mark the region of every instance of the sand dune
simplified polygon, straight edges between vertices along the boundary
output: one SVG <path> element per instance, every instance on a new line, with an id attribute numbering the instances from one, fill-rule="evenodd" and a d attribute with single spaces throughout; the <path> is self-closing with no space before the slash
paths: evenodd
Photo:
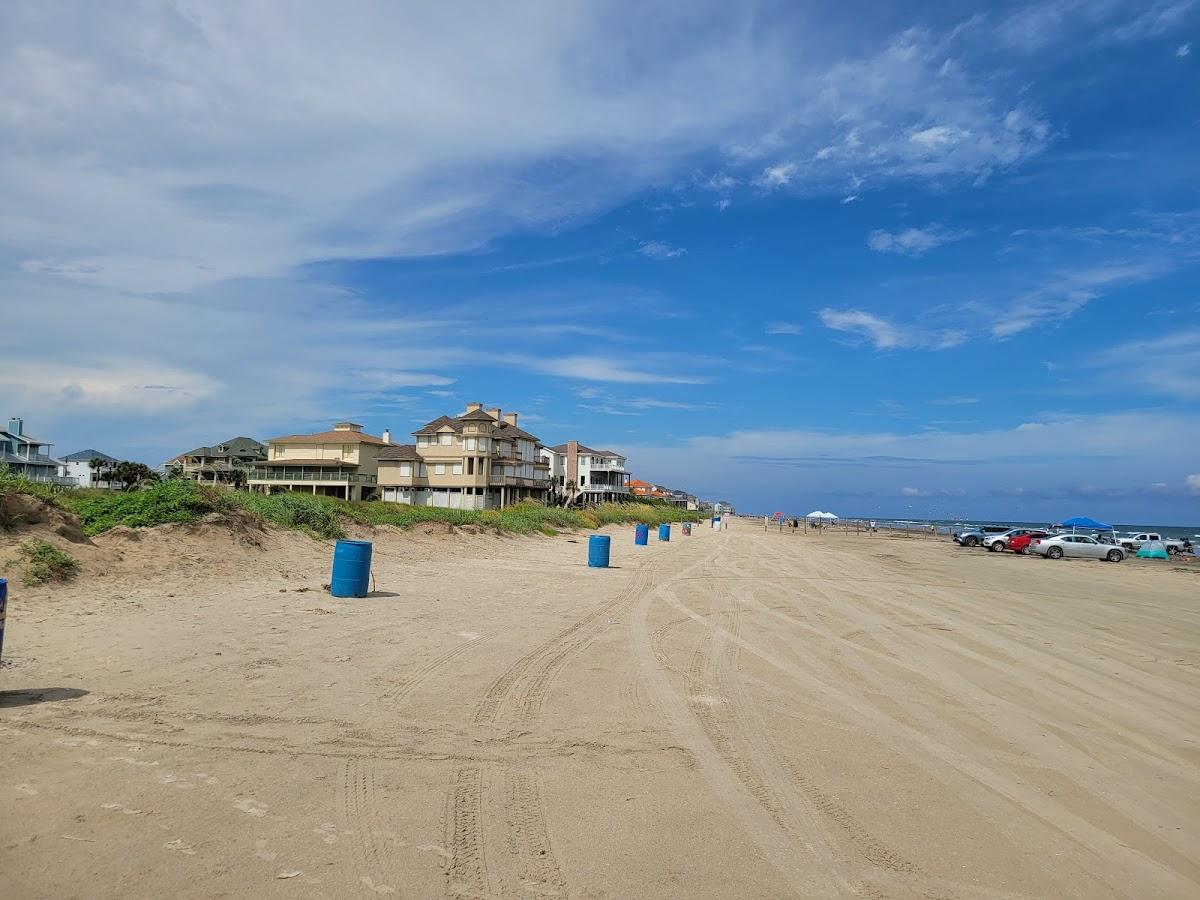
<path id="1" fill-rule="evenodd" d="M 328 576 L 329 546 L 277 530 L 229 536 L 216 523 L 97 538 L 82 579 L 64 588 L 20 590 L 10 608 L 7 664 L 0 672 L 0 868 L 7 897 L 456 897 L 1196 897 L 1199 893 L 1200 574 L 1194 568 L 1045 560 L 963 551 L 940 541 L 769 533 L 749 524 L 635 549 L 631 529 L 614 530 L 614 569 L 587 570 L 583 540 L 386 532 L 376 535 L 376 596 L 335 602 L 318 589 Z"/>

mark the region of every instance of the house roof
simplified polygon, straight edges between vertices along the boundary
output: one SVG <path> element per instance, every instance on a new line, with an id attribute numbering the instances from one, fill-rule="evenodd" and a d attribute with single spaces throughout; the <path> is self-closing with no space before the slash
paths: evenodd
<path id="1" fill-rule="evenodd" d="M 457 417 L 459 420 L 468 421 L 477 421 L 481 420 L 492 421 L 496 420 L 484 410 L 480 409 L 469 412 Z"/>
<path id="2" fill-rule="evenodd" d="M 6 428 L 0 428 L 0 434 L 4 434 L 20 442 L 24 443 L 40 445 L 52 445 L 52 442 L 42 439 L 36 437 L 27 433 L 18 434 L 14 432 L 10 431 Z"/>
<path id="3" fill-rule="evenodd" d="M 310 434 L 297 434 L 271 438 L 270 443 L 292 442 L 297 443 L 361 443 L 382 446 L 388 446 L 381 438 L 356 431 L 344 430 L 342 431 L 328 431 Z"/>
<path id="4" fill-rule="evenodd" d="M 258 464 L 258 468 L 297 467 L 295 466 L 314 467 L 358 468 L 358 464 L 348 461 L 310 458 L 308 459 L 284 459 L 265 461 Z"/>
<path id="5" fill-rule="evenodd" d="M 390 445 L 380 450 L 376 456 L 379 461 L 397 460 L 410 461 L 419 461 L 423 458 L 417 453 L 415 445 L 407 444 L 400 445 Z"/>
<path id="6" fill-rule="evenodd" d="M 578 448 L 578 452 L 588 454 L 594 456 L 616 458 L 624 458 L 621 454 L 608 450 L 598 450 L 579 444 Z M 563 443 L 550 448 L 553 452 L 559 454 L 566 454 L 568 447 L 568 443 Z"/>
<path id="7" fill-rule="evenodd" d="M 115 458 L 94 449 L 86 449 L 61 457 L 64 462 L 89 462 L 93 459 L 100 459 L 106 462 L 117 462 Z"/>
<path id="8" fill-rule="evenodd" d="M 461 434 L 463 430 L 463 423 L 470 421 L 486 421 L 492 423 L 496 426 L 492 436 L 502 439 L 509 439 L 518 438 L 540 443 L 539 439 L 535 436 L 517 426 L 497 419 L 482 410 L 475 410 L 456 417 L 441 416 L 413 432 L 414 435 L 430 435 L 438 433 L 441 429 L 448 427 L 455 433 Z"/>

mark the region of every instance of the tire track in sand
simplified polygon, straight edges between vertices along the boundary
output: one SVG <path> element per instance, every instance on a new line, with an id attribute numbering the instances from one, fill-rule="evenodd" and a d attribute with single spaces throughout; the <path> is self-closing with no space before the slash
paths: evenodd
<path id="1" fill-rule="evenodd" d="M 501 893 L 534 893 L 550 896 L 564 896 L 567 892 L 566 880 L 553 851 L 540 792 L 540 776 L 532 766 L 504 766 L 499 773 L 500 787 L 489 792 L 483 762 L 459 768 L 449 792 L 445 816 L 445 830 L 450 856 L 447 871 L 447 894 L 454 897 L 484 896 L 496 885 Z M 596 606 L 589 613 L 517 659 L 490 683 L 472 719 L 474 725 L 528 729 L 535 726 L 552 686 L 569 661 L 602 633 L 612 615 L 626 608 L 652 587 L 657 561 L 653 556 L 639 567 L 626 587 L 614 598 Z M 504 829 L 505 856 L 486 853 L 488 826 L 494 822 Z"/>

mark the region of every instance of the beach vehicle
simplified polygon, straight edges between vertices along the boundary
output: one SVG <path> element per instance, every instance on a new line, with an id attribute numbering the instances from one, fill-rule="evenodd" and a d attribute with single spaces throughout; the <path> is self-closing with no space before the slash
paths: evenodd
<path id="1" fill-rule="evenodd" d="M 1029 554 L 1032 541 L 1041 538 L 1051 537 L 1051 533 L 1044 530 L 1030 530 L 1019 536 L 1013 538 L 1007 542 L 1007 548 L 1013 552 L 1025 555 Z"/>
<path id="2" fill-rule="evenodd" d="M 1030 551 L 1051 559 L 1074 558 L 1088 558 L 1118 562 L 1124 559 L 1126 554 L 1125 550 L 1115 545 L 1102 543 L 1087 535 L 1061 534 L 1034 540 L 1030 547 Z"/>
<path id="3" fill-rule="evenodd" d="M 986 526 L 974 526 L 957 533 L 952 534 L 952 539 L 961 546 L 972 547 L 980 545 L 985 538 L 1002 534 L 1010 530 L 1009 526 L 993 525 Z"/>
<path id="4" fill-rule="evenodd" d="M 1002 552 L 1006 549 L 1011 548 L 1012 542 L 1035 532 L 1040 536 L 1047 535 L 1047 532 L 1024 528 L 1013 528 L 999 534 L 985 535 L 981 541 L 981 545 L 994 552 Z"/>
<path id="5" fill-rule="evenodd" d="M 1192 543 L 1186 539 L 1180 540 L 1162 537 L 1159 533 L 1140 532 L 1138 533 L 1130 533 L 1119 538 L 1120 545 L 1127 550 L 1140 550 L 1143 544 L 1150 542 L 1160 542 L 1164 547 L 1167 553 L 1172 555 L 1183 552 L 1192 552 Z"/>

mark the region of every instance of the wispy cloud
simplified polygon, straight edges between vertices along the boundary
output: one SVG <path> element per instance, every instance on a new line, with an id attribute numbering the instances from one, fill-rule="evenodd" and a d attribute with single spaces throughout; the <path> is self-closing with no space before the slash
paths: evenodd
<path id="1" fill-rule="evenodd" d="M 679 247 L 674 247 L 659 241 L 647 241 L 641 243 L 639 247 L 638 252 L 647 257 L 653 259 L 669 259 L 681 257 L 687 254 L 687 250 Z"/>
<path id="2" fill-rule="evenodd" d="M 878 350 L 921 349 L 943 350 L 959 346 L 967 340 L 967 335 L 964 331 L 950 329 L 933 331 L 896 323 L 862 310 L 824 308 L 817 313 L 821 321 L 827 328 L 856 336 L 868 342 Z"/>
<path id="3" fill-rule="evenodd" d="M 659 384 L 701 384 L 709 381 L 706 377 L 678 371 L 651 371 L 628 367 L 624 359 L 592 355 L 580 355 L 543 360 L 525 360 L 526 364 L 544 373 L 560 377 L 605 382 Z"/>
<path id="4" fill-rule="evenodd" d="M 949 396 L 926 401 L 928 404 L 942 406 L 953 406 L 972 405 L 978 403 L 978 398 L 970 396 Z"/>
<path id="5" fill-rule="evenodd" d="M 779 321 L 770 323 L 765 327 L 764 332 L 769 335 L 796 335 L 802 333 L 802 327 L 795 323 Z"/>
<path id="6" fill-rule="evenodd" d="M 1096 354 L 1091 364 L 1120 371 L 1142 391 L 1154 394 L 1192 399 L 1200 397 L 1200 329 L 1187 329 L 1168 333 L 1159 337 L 1130 341 Z"/>
<path id="7" fill-rule="evenodd" d="M 1179 46 L 1176 50 L 1175 55 L 1180 58 L 1183 58 L 1189 55 L 1191 51 L 1191 43 L 1186 43 Z"/>
<path id="8" fill-rule="evenodd" d="M 933 224 L 923 228 L 915 227 L 892 233 L 881 229 L 873 230 L 868 237 L 868 247 L 879 252 L 902 254 L 918 257 L 941 245 L 969 237 L 971 232 L 963 230 L 948 230 L 937 224 Z"/>

